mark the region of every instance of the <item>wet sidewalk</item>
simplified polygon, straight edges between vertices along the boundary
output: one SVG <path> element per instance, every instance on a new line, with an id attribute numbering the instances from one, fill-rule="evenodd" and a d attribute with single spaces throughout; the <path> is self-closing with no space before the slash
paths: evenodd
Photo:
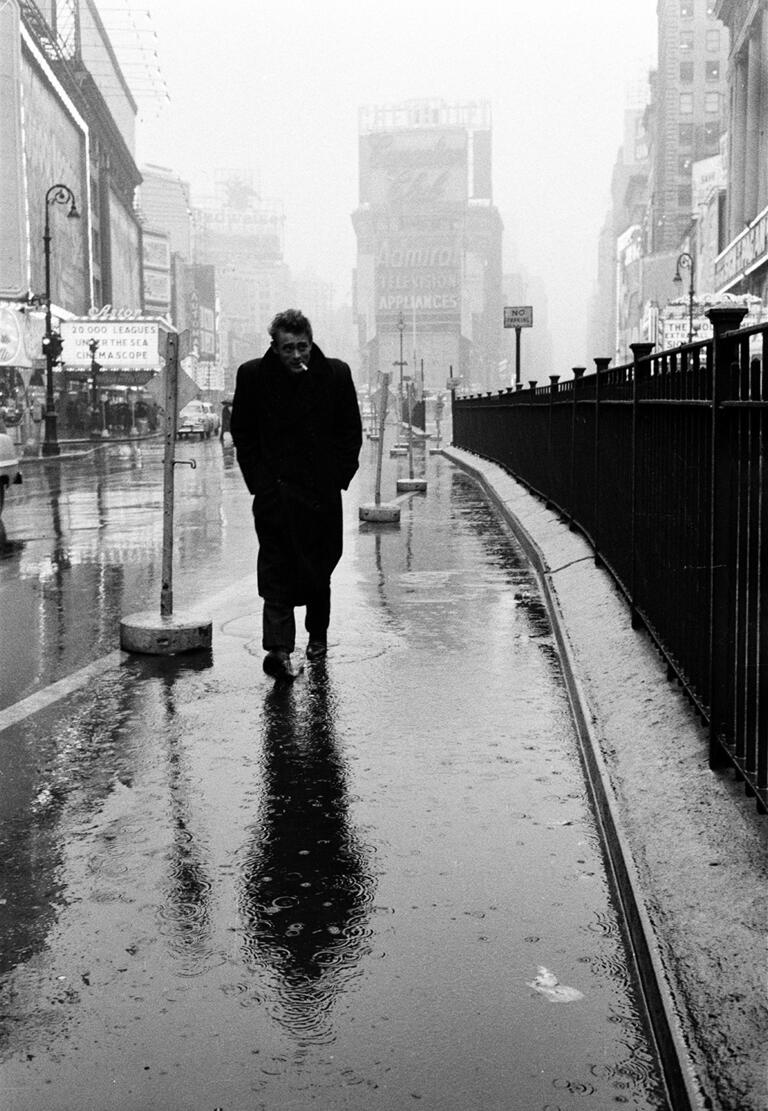
<path id="1" fill-rule="evenodd" d="M 338 1109 L 399 1111 L 412 1105 L 435 1111 L 543 1111 L 666 1106 L 607 882 L 552 631 L 530 566 L 475 484 L 443 458 L 429 460 L 429 491 L 404 502 L 399 529 L 358 525 L 356 505 L 368 499 L 369 467 L 347 497 L 346 556 L 336 575 L 330 653 L 291 685 L 276 685 L 262 673 L 255 578 L 240 579 L 207 599 L 215 630 L 212 655 L 169 660 L 115 655 L 102 672 L 0 733 L 4 782 L 0 834 L 3 856 L 0 1081 L 2 1111 Z"/>

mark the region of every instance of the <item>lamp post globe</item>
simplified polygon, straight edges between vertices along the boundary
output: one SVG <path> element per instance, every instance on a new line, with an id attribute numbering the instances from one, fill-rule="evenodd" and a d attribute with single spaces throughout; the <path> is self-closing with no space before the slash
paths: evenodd
<path id="1" fill-rule="evenodd" d="M 695 261 L 692 255 L 688 252 L 682 252 L 678 257 L 676 263 L 676 272 L 673 281 L 682 284 L 681 268 L 689 270 L 690 277 L 689 286 L 689 323 L 688 342 L 691 343 L 693 339 L 693 305 L 695 293 L 694 285 L 695 283 Z"/>
<path id="2" fill-rule="evenodd" d="M 43 350 L 46 362 L 46 384 L 45 427 L 42 454 L 46 456 L 59 455 L 60 451 L 57 435 L 57 415 L 55 407 L 53 384 L 53 366 L 58 360 L 61 353 L 61 337 L 52 329 L 51 294 L 51 251 L 50 208 L 52 204 L 68 205 L 68 218 L 79 218 L 75 195 L 67 185 L 57 183 L 49 188 L 45 195 L 45 213 L 43 243 L 44 247 L 45 277 L 45 332 L 43 340 Z"/>

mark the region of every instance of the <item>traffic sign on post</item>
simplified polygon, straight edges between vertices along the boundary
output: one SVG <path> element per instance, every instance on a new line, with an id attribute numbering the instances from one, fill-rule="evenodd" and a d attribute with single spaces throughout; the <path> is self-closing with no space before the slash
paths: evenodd
<path id="1" fill-rule="evenodd" d="M 520 346 L 521 328 L 533 326 L 533 306 L 504 306 L 504 328 L 515 328 L 515 383 L 518 387 L 521 381 L 520 358 Z"/>
<path id="2" fill-rule="evenodd" d="M 533 327 L 533 306 L 505 306 L 503 311 L 504 315 L 503 322 L 505 328 L 520 327 Z"/>

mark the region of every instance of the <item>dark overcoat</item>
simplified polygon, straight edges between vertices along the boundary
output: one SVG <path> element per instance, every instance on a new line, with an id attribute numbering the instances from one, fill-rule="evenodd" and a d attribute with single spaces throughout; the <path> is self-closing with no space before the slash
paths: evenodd
<path id="1" fill-rule="evenodd" d="M 296 374 L 285 368 L 271 347 L 263 357 L 246 362 L 238 368 L 230 427 L 239 465 L 253 500 L 253 513 L 259 544 L 257 568 L 259 594 L 268 601 L 300 606 L 326 586 L 341 555 L 343 532 L 341 490 L 347 488 L 357 469 L 362 437 L 360 412 L 349 366 L 340 360 L 327 358 L 313 345 L 306 372 Z"/>

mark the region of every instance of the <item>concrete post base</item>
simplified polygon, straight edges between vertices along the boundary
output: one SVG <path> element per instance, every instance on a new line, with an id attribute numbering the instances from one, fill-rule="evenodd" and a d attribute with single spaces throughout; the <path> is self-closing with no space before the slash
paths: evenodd
<path id="1" fill-rule="evenodd" d="M 396 486 L 397 492 L 416 491 L 426 491 L 427 487 L 427 480 L 418 478 L 400 478 L 396 480 Z"/>
<path id="2" fill-rule="evenodd" d="M 373 504 L 359 506 L 359 520 L 367 522 L 376 523 L 396 524 L 400 522 L 400 506 L 389 503 L 386 503 L 377 505 Z"/>
<path id="3" fill-rule="evenodd" d="M 156 611 L 145 611 L 122 618 L 120 625 L 120 646 L 124 651 L 157 655 L 167 655 L 209 649 L 212 643 L 212 622 L 204 617 L 186 617 L 177 615 L 163 616 Z"/>

